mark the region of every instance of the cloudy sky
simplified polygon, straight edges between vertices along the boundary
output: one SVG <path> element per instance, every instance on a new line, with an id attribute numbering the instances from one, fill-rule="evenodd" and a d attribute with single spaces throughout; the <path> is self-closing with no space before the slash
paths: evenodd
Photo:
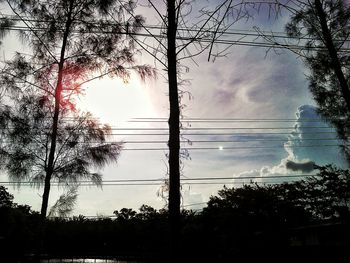
<path id="1" fill-rule="evenodd" d="M 183 204 L 189 208 L 197 208 L 224 185 L 235 186 L 251 180 L 243 177 L 256 177 L 255 182 L 273 182 L 265 176 L 299 175 L 312 173 L 311 167 L 313 162 L 320 165 L 330 163 L 345 167 L 345 161 L 340 155 L 334 130 L 322 121 L 316 113 L 313 101 L 307 88 L 306 71 L 301 60 L 288 51 L 267 52 L 266 48 L 243 46 L 234 46 L 228 50 L 228 55 L 213 62 L 207 62 L 207 52 L 195 58 L 195 62 L 185 61 L 188 71 L 181 76 L 191 82 L 181 88 L 190 93 L 190 98 L 186 93 L 182 103 L 186 106 L 183 111 L 184 117 L 198 120 L 183 121 L 184 139 L 189 139 L 192 143 L 182 143 L 183 147 L 189 148 L 189 158 L 183 161 Z M 82 109 L 90 111 L 103 122 L 107 122 L 113 127 L 116 134 L 135 134 L 133 135 L 115 135 L 113 140 L 126 142 L 118 162 L 103 169 L 104 180 L 162 179 L 167 177 L 166 139 L 166 130 L 151 130 L 157 128 L 166 128 L 168 112 L 167 84 L 160 64 L 155 64 L 159 71 L 157 80 L 149 80 L 143 83 L 134 75 L 127 86 L 117 79 L 107 79 L 97 80 L 86 85 L 85 96 L 79 97 L 78 104 Z M 78 200 L 74 214 L 93 215 L 111 215 L 114 210 L 126 207 L 137 209 L 144 203 L 161 209 L 166 203 L 158 194 L 162 189 L 159 181 L 151 184 L 140 183 L 133 185 L 106 185 L 101 189 L 83 186 L 80 187 Z M 254 30 L 255 26 L 267 31 L 283 31 L 283 26 L 288 19 L 288 14 L 283 14 L 277 19 L 269 19 L 266 10 L 262 10 L 252 20 L 235 24 L 230 30 Z M 42 189 L 32 189 L 24 186 L 19 189 L 8 188 L 15 195 L 15 202 L 29 204 L 36 210 L 40 209 Z M 8 37 L 1 48 L 3 58 L 10 59 L 21 44 L 13 37 Z M 149 23 L 155 23 L 157 15 L 149 10 L 142 9 Z M 50 199 L 52 205 L 64 189 L 54 187 Z M 232 178 L 232 180 L 188 181 L 192 178 L 216 178 Z M 149 63 L 154 65 L 151 58 L 144 54 L 138 58 L 140 63 Z M 161 118 L 155 123 L 136 118 Z M 279 182 L 292 179 L 287 177 L 273 180 Z M 8 181 L 6 174 L 1 174 L 1 181 Z M 155 140 L 165 142 L 161 143 L 150 143 Z M 134 144 L 136 140 L 145 142 Z"/>

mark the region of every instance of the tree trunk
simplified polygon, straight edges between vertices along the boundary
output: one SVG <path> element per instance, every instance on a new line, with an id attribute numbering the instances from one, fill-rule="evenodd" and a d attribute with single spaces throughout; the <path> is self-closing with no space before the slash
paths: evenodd
<path id="1" fill-rule="evenodd" d="M 330 56 L 333 68 L 334 71 L 338 79 L 341 89 L 342 94 L 344 99 L 345 100 L 348 111 L 350 114 L 350 91 L 349 86 L 342 70 L 337 51 L 334 45 L 333 39 L 327 24 L 326 14 L 324 10 L 320 1 L 321 0 L 315 0 L 315 5 L 320 24 L 321 24 L 322 35 L 323 37 Z"/>
<path id="2" fill-rule="evenodd" d="M 47 166 L 46 171 L 44 187 L 44 191 L 42 199 L 41 214 L 41 218 L 45 220 L 47 213 L 48 203 L 50 191 L 52 175 L 54 171 L 54 166 L 56 147 L 57 140 L 58 124 L 60 109 L 62 90 L 63 71 L 65 54 L 70 27 L 72 22 L 71 17 L 73 5 L 73 1 L 70 1 L 70 11 L 68 14 L 67 20 L 65 26 L 65 31 L 63 37 L 61 50 L 59 63 L 58 68 L 58 75 L 56 87 L 55 92 L 55 103 L 53 121 L 52 127 L 51 142 Z"/>
<path id="3" fill-rule="evenodd" d="M 168 18 L 167 39 L 168 43 L 167 49 L 168 67 L 168 77 L 170 110 L 169 125 L 169 140 L 168 144 L 169 148 L 169 216 L 171 232 L 170 243 L 171 246 L 170 251 L 170 262 L 179 262 L 178 258 L 180 238 L 180 169 L 179 165 L 180 137 L 180 121 L 179 123 L 180 114 L 178 93 L 177 72 L 176 43 L 176 33 L 177 29 L 175 9 L 175 0 L 167 0 Z"/>

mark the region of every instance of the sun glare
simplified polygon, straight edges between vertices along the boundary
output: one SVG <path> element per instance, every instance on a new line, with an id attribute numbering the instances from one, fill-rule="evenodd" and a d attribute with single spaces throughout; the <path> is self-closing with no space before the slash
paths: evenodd
<path id="1" fill-rule="evenodd" d="M 101 80 L 97 80 L 87 84 L 84 87 L 83 96 L 82 94 L 77 102 L 78 108 L 84 111 L 88 111 L 101 120 L 101 122 L 113 124 L 128 120 L 137 117 L 150 117 L 155 116 L 155 113 L 147 91 L 147 87 L 136 77 L 132 77 L 127 84 L 120 79 L 115 79 L 105 78 Z"/>

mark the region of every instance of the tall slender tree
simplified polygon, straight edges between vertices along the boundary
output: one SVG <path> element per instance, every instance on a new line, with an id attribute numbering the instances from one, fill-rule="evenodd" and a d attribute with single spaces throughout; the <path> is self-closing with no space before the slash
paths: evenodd
<path id="1" fill-rule="evenodd" d="M 343 0 L 316 0 L 309 1 L 292 16 L 291 20 L 286 26 L 286 31 L 288 35 L 295 38 L 306 36 L 310 39 L 306 41 L 307 50 L 303 55 L 305 63 L 308 67 L 310 71 L 309 82 L 309 87 L 312 94 L 318 105 L 319 112 L 330 122 L 336 127 L 340 137 L 344 142 L 343 148 L 349 161 L 350 161 L 350 152 L 347 146 L 350 127 L 350 58 L 349 54 L 350 18 L 350 9 Z"/>
<path id="2" fill-rule="evenodd" d="M 44 138 L 39 138 L 39 144 L 45 144 L 43 155 L 36 156 L 43 161 L 41 174 L 31 178 L 43 180 L 44 190 L 42 200 L 41 214 L 42 218 L 46 218 L 51 184 L 53 178 L 58 180 L 81 176 L 89 176 L 97 182 L 100 180 L 93 174 L 85 173 L 91 165 L 103 165 L 112 160 L 116 160 L 121 145 L 105 144 L 105 137 L 109 132 L 108 127 L 102 127 L 93 121 L 91 116 L 79 117 L 75 115 L 73 98 L 81 92 L 82 85 L 88 81 L 106 75 L 120 77 L 127 81 L 130 75 L 130 70 L 136 70 L 142 78 L 155 73 L 149 66 L 135 65 L 133 40 L 122 28 L 127 23 L 129 32 L 136 32 L 144 18 L 134 14 L 135 5 L 132 1 L 120 3 L 116 1 L 86 0 L 63 0 L 50 2 L 39 0 L 7 0 L 8 5 L 24 28 L 20 33 L 23 40 L 31 49 L 31 55 L 18 54 L 13 61 L 8 62 L 1 75 L 3 83 L 8 91 L 13 93 L 17 91 L 17 95 L 12 97 L 13 101 L 24 100 L 33 100 L 33 107 L 42 107 L 45 112 L 40 134 L 45 133 Z M 23 179 L 33 172 L 33 165 L 32 156 L 28 156 L 25 163 L 28 167 L 23 167 L 22 175 L 19 179 Z M 17 153 L 9 151 L 8 162 L 5 166 L 10 173 L 12 168 L 17 168 L 18 163 L 12 155 Z M 26 120 L 19 120 L 18 124 L 23 122 L 25 126 L 18 131 L 21 138 L 27 127 Z M 77 126 L 63 124 L 67 117 L 72 118 Z M 81 143 L 90 142 L 100 143 L 95 148 L 90 145 L 80 147 Z M 24 94 L 28 89 L 37 92 L 38 98 L 30 93 Z M 34 141 L 30 139 L 21 141 L 28 146 Z M 37 154 L 38 149 L 34 148 L 29 154 Z M 31 122 L 35 122 L 36 118 L 28 116 Z M 111 17 L 107 10 L 111 11 L 115 16 Z M 76 143 L 70 141 L 75 136 Z M 19 110 L 26 110 L 25 105 L 18 103 L 25 108 Z M 81 157 L 84 151 L 88 155 Z M 125 16 L 126 11 L 132 15 Z M 67 148 L 72 151 L 65 152 Z"/>
<path id="3" fill-rule="evenodd" d="M 167 68 L 169 91 L 169 99 L 170 111 L 168 125 L 169 123 L 169 139 L 168 143 L 169 149 L 169 194 L 169 216 L 171 228 L 171 234 L 172 238 L 171 242 L 172 250 L 171 257 L 174 262 L 180 259 L 178 257 L 180 234 L 181 227 L 180 224 L 180 166 L 179 162 L 180 152 L 180 110 L 178 90 L 178 72 L 177 68 L 176 39 L 177 28 L 176 15 L 176 8 L 175 1 L 168 1 L 167 4 L 168 23 L 167 30 Z"/>
<path id="4" fill-rule="evenodd" d="M 288 48 L 302 58 L 310 73 L 308 77 L 309 81 L 309 88 L 318 106 L 319 113 L 328 121 L 336 127 L 339 136 L 344 142 L 342 147 L 348 160 L 350 161 L 350 150 L 347 145 L 350 126 L 350 63 L 349 63 L 350 10 L 349 5 L 343 0 L 332 0 L 288 1 L 277 0 L 268 2 L 260 1 L 254 3 L 259 6 L 267 5 L 271 8 L 278 14 L 286 10 L 291 16 L 290 20 L 285 27 L 285 31 L 295 45 L 289 45 L 291 42 L 282 43 L 276 38 L 262 34 L 266 40 L 274 44 L 275 46 Z M 252 2 L 248 0 L 244 3 L 247 4 Z"/>
<path id="5" fill-rule="evenodd" d="M 184 81 L 183 74 L 189 68 L 182 63 L 184 59 L 193 59 L 208 50 L 208 60 L 213 57 L 218 57 L 224 54 L 226 49 L 222 50 L 213 48 L 217 39 L 235 22 L 247 16 L 247 14 L 241 5 L 232 0 L 222 0 L 219 4 L 215 1 L 211 3 L 214 8 L 204 8 L 197 10 L 200 17 L 200 21 L 189 23 L 189 17 L 194 18 L 192 5 L 195 1 L 174 0 L 170 0 L 162 2 L 147 0 L 148 6 L 155 11 L 161 24 L 159 34 L 155 34 L 148 28 L 144 24 L 143 28 L 152 41 L 134 41 L 142 47 L 144 51 L 154 57 L 156 61 L 166 69 L 167 73 L 166 78 L 168 82 L 169 106 L 169 138 L 168 142 L 169 152 L 168 156 L 169 170 L 169 194 L 168 198 L 169 218 L 171 233 L 170 242 L 171 246 L 170 257 L 170 262 L 179 262 L 179 248 L 181 224 L 180 223 L 180 202 L 181 198 L 180 187 L 180 175 L 181 177 L 180 165 L 182 156 L 187 156 L 189 155 L 180 148 L 181 124 L 181 110 L 182 106 L 181 99 L 186 91 L 179 88 Z M 211 40 L 206 42 L 201 41 L 202 38 Z"/>

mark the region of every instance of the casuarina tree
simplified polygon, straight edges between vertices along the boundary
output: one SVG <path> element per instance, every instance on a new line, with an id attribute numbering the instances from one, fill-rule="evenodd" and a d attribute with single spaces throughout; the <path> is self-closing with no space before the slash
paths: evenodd
<path id="1" fill-rule="evenodd" d="M 256 1 L 255 6 L 260 7 L 264 5 L 275 11 L 277 15 L 286 12 L 290 14 L 290 21 L 285 25 L 285 30 L 289 38 L 287 42 L 281 42 L 280 37 L 268 36 L 261 31 L 260 32 L 262 36 L 275 47 L 289 49 L 298 55 L 303 61 L 309 70 L 308 78 L 309 80 L 309 88 L 318 106 L 319 113 L 328 121 L 336 127 L 339 136 L 344 142 L 342 147 L 349 161 L 350 159 L 350 151 L 348 147 L 348 136 L 350 125 L 349 119 L 350 115 L 350 80 L 349 47 L 350 23 L 350 10 L 349 3 L 343 0 L 328 0 L 292 1 L 276 0 L 274 1 Z M 246 0 L 244 4 L 253 4 L 253 1 Z"/>
<path id="2" fill-rule="evenodd" d="M 136 64 L 134 56 L 136 50 L 128 33 L 137 31 L 144 18 L 134 14 L 135 3 L 125 2 L 94 0 L 63 0 L 57 1 L 23 0 L 8 0 L 8 5 L 15 15 L 15 19 L 21 26 L 20 35 L 25 43 L 30 49 L 29 55 L 18 53 L 13 60 L 7 62 L 1 73 L 1 79 L 12 105 L 16 105 L 8 115 L 8 135 L 11 145 L 5 148 L 3 155 L 7 158 L 4 166 L 12 179 L 16 178 L 19 182 L 30 179 L 33 183 L 42 183 L 44 188 L 41 211 L 42 218 L 46 217 L 51 184 L 53 180 L 60 183 L 68 183 L 77 182 L 79 178 L 88 178 L 97 184 L 101 182 L 101 176 L 90 171 L 91 166 L 102 166 L 117 159 L 122 145 L 106 143 L 106 137 L 110 132 L 109 126 L 101 126 L 88 114 L 80 114 L 75 108 L 74 98 L 80 94 L 84 83 L 102 76 L 120 77 L 127 81 L 131 70 L 135 70 L 143 78 L 155 73 L 150 67 Z M 128 24 L 128 32 L 123 31 L 124 24 Z M 107 10 L 116 15 L 111 17 Z M 125 11 L 134 15 L 124 15 Z"/>
<path id="3" fill-rule="evenodd" d="M 286 26 L 286 31 L 289 36 L 298 38 L 304 36 L 308 37 L 306 44 L 307 50 L 304 54 L 305 62 L 310 71 L 309 82 L 309 87 L 312 94 L 318 105 L 319 112 L 336 127 L 340 137 L 344 142 L 344 148 L 347 158 L 349 159 L 350 153 L 347 145 L 350 126 L 350 65 L 349 46 L 350 24 L 350 9 L 343 0 L 315 0 L 303 5 L 296 13 L 292 15 L 291 21 Z"/>

